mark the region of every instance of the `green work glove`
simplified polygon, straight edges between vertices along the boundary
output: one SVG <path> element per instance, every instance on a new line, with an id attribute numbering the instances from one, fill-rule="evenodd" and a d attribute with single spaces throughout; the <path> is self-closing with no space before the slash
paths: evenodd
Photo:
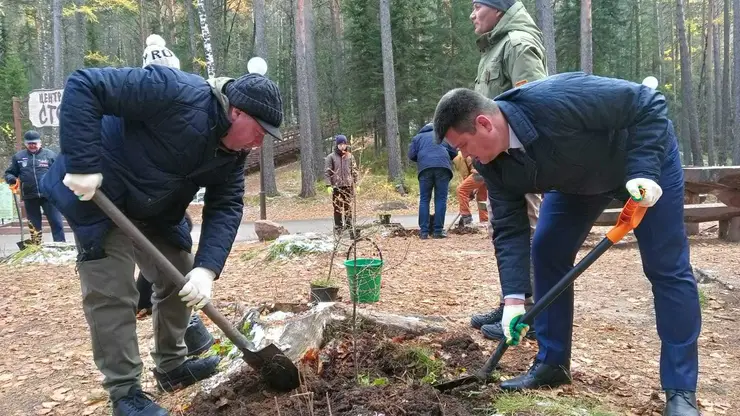
<path id="1" fill-rule="evenodd" d="M 507 344 L 515 346 L 519 344 L 529 329 L 529 325 L 524 324 L 519 322 L 521 318 L 526 312 L 525 305 L 521 304 L 522 305 L 505 305 L 502 320 L 501 322 Z"/>
<path id="2" fill-rule="evenodd" d="M 327 186 L 326 188 L 327 194 L 332 195 L 333 193 L 333 187 L 331 186 Z"/>

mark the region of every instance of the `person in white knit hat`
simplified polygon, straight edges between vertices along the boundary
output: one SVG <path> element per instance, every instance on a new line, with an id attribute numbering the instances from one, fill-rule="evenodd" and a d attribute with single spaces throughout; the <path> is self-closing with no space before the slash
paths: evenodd
<path id="1" fill-rule="evenodd" d="M 176 55 L 171 50 L 166 47 L 166 42 L 160 35 L 152 34 L 146 38 L 146 47 L 143 54 L 143 67 L 154 64 L 180 69 L 180 62 Z"/>

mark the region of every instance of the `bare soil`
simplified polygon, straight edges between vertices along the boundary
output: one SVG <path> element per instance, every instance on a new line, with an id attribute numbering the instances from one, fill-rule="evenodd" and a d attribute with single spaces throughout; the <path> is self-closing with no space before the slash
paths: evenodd
<path id="1" fill-rule="evenodd" d="M 93 363 L 88 330 L 81 307 L 80 286 L 73 266 L 32 265 L 16 266 L 0 265 L 0 282 L 4 299 L 0 306 L 0 343 L 5 347 L 0 357 L 0 415 L 98 415 L 111 414 L 99 382 L 103 379 Z M 573 333 L 573 385 L 550 392 L 554 396 L 596 401 L 620 414 L 652 416 L 663 407 L 658 368 L 660 342 L 656 333 L 651 288 L 641 269 L 639 252 L 631 237 L 605 253 L 575 284 L 575 327 Z M 366 308 L 408 315 L 432 315 L 443 318 L 450 333 L 457 337 L 470 336 L 485 357 L 497 346 L 469 327 L 470 314 L 493 308 L 498 301 L 499 288 L 496 261 L 486 232 L 478 234 L 452 235 L 447 239 L 421 240 L 416 237 L 372 237 L 382 249 L 385 263 L 381 301 Z M 716 229 L 709 224 L 702 235 L 691 237 L 692 264 L 709 274 L 700 285 L 703 302 L 703 326 L 699 341 L 700 355 L 699 396 L 703 415 L 740 415 L 740 361 L 738 324 L 740 316 L 740 244 L 722 242 L 716 239 Z M 328 275 L 331 254 L 310 255 L 282 261 L 266 261 L 267 245 L 263 243 L 236 244 L 222 276 L 214 285 L 214 304 L 234 322 L 248 306 L 270 301 L 290 302 L 307 300 L 310 280 Z M 477 404 L 454 395 L 438 394 L 421 382 L 396 381 L 382 366 L 365 361 L 360 365 L 394 381 L 384 386 L 349 387 L 345 378 L 354 371 L 333 363 L 326 371 L 336 371 L 338 382 L 320 377 L 312 384 L 306 384 L 306 393 L 313 391 L 316 410 L 328 392 L 332 403 L 351 403 L 375 409 L 380 407 L 385 414 L 402 413 L 394 404 L 409 401 L 408 409 L 415 409 L 414 400 L 421 397 L 427 407 L 418 414 L 444 408 L 447 415 Z M 190 405 L 199 388 L 197 384 L 174 394 L 159 394 L 153 386 L 151 372 L 152 327 L 150 318 L 138 322 L 139 349 L 145 364 L 142 380 L 146 389 L 174 414 L 201 410 Z M 529 342 L 508 350 L 501 363 L 500 375 L 505 379 L 526 370 L 536 351 L 536 343 Z M 458 362 L 444 354 L 443 340 L 432 338 L 405 340 L 399 344 L 422 343 L 450 366 L 471 368 L 480 361 Z M 340 255 L 334 261 L 332 275 L 339 283 L 343 303 L 350 298 Z M 254 392 L 255 403 L 276 399 L 259 387 L 233 386 L 234 391 Z M 603 237 L 605 229 L 596 227 L 579 257 Z M 481 406 L 499 398 L 494 384 L 482 393 Z M 288 404 L 289 396 L 277 397 L 283 416 L 297 407 Z M 384 343 L 380 336 L 375 343 L 363 339 L 371 351 Z M 245 383 L 256 378 L 244 376 Z M 333 407 L 332 414 L 343 414 Z"/>

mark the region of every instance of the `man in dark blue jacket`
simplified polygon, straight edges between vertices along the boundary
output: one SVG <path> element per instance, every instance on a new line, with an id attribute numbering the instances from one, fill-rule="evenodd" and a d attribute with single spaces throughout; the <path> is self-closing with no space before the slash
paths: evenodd
<path id="1" fill-rule="evenodd" d="M 42 208 L 48 220 L 54 242 L 64 242 L 65 238 L 62 217 L 58 210 L 41 194 L 39 183 L 56 159 L 55 152 L 42 146 L 40 133 L 30 129 L 24 135 L 24 142 L 26 149 L 20 151 L 13 155 L 9 166 L 5 172 L 5 181 L 12 186 L 20 179 L 20 189 L 31 228 L 31 240 L 36 244 L 42 244 Z"/>
<path id="2" fill-rule="evenodd" d="M 173 391 L 214 374 L 219 358 L 186 359 L 187 348 L 183 340 L 193 306 L 198 310 L 210 301 L 213 281 L 221 274 L 243 215 L 244 163 L 249 150 L 260 145 L 266 132 L 280 139 L 279 127 L 282 121 L 282 101 L 276 84 L 261 75 L 247 74 L 237 79 L 219 78 L 206 81 L 202 77 L 155 64 L 144 68 L 92 68 L 75 71 L 67 80 L 60 112 L 60 156 L 42 182 L 42 189 L 65 216 L 74 232 L 79 251 L 78 262 L 85 315 L 90 328 L 95 363 L 104 375 L 103 385 L 109 392 L 115 415 L 163 415 L 168 413 L 143 395 L 139 381 L 142 368 L 136 337 L 136 308 L 138 297 L 133 275 L 135 261 L 154 285 L 153 308 L 155 377 L 162 390 Z M 90 199 L 98 187 L 137 224 L 154 245 L 186 276 L 188 282 L 179 292 L 157 269 L 156 263 L 107 218 Z M 199 187 L 206 188 L 201 235 L 197 252 L 191 255 L 192 242 L 183 214 Z"/>
<path id="3" fill-rule="evenodd" d="M 416 162 L 420 189 L 420 197 L 418 218 L 420 230 L 420 239 L 427 239 L 431 230 L 433 233 L 433 238 L 445 238 L 444 226 L 449 183 L 453 175 L 451 161 L 457 155 L 457 151 L 446 143 L 439 144 L 435 141 L 432 123 L 427 123 L 413 138 L 409 148 L 408 156 L 411 161 Z M 432 195 L 434 191 L 434 202 L 435 206 L 433 230 L 429 229 L 430 223 L 430 204 Z"/>
<path id="4" fill-rule="evenodd" d="M 684 184 L 676 138 L 667 115 L 665 97 L 648 87 L 626 81 L 576 73 L 568 73 L 549 77 L 506 92 L 490 100 L 470 90 L 458 89 L 449 92 L 439 101 L 434 121 L 436 135 L 476 159 L 479 172 L 485 178 L 493 211 L 494 243 L 505 304 L 503 323 L 508 343 L 516 345 L 528 328 L 516 320 L 523 314 L 530 263 L 529 225 L 524 194 L 531 192 L 545 192 L 531 251 L 534 267 L 535 299 L 541 298 L 572 268 L 578 251 L 594 222 L 613 198 L 625 201 L 630 196 L 649 208 L 642 222 L 635 231 L 645 272 L 653 287 L 658 334 L 662 342 L 660 375 L 667 402 L 664 415 L 697 415 L 695 394 L 698 372 L 698 338 L 701 320 L 697 286 L 689 263 L 689 249 L 683 221 Z M 527 373 L 501 383 L 502 389 L 517 390 L 570 383 L 571 340 L 574 296 L 571 286 L 535 319 L 539 351 L 534 364 Z"/>

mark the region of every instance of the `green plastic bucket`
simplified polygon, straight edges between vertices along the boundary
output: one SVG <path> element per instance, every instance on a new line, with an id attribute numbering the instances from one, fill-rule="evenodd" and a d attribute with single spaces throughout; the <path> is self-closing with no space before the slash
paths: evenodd
<path id="1" fill-rule="evenodd" d="M 343 261 L 347 271 L 351 301 L 361 303 L 371 303 L 378 302 L 380 297 L 381 279 L 381 272 L 383 264 L 383 260 L 374 258 L 357 258 L 356 261 L 353 259 Z"/>

